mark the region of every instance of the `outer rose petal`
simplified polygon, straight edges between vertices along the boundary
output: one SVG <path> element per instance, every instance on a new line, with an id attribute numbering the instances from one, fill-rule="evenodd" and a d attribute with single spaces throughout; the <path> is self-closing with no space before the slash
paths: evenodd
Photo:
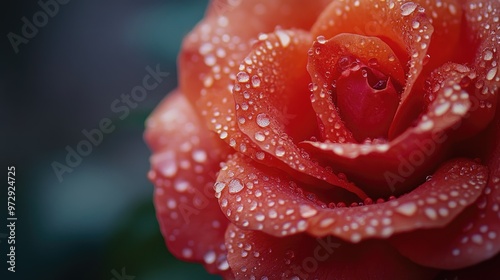
<path id="1" fill-rule="evenodd" d="M 294 28 L 309 29 L 319 14 L 329 1 L 325 0 L 309 2 L 307 6 L 300 0 L 261 0 L 229 1 L 226 6 L 219 1 L 214 0 L 206 17 L 184 40 L 179 60 L 180 80 L 180 88 L 203 115 L 210 129 L 217 132 L 224 139 L 229 142 L 230 136 L 234 136 L 235 141 L 247 144 L 247 139 L 241 137 L 235 120 L 227 117 L 234 115 L 234 104 L 232 100 L 231 92 L 239 64 L 249 52 L 251 45 L 251 41 L 257 38 L 259 33 L 265 33 L 272 32 L 278 25 L 284 28 Z"/>
<path id="2" fill-rule="evenodd" d="M 352 192 L 363 198 L 367 197 L 362 190 L 338 177 L 312 161 L 308 156 L 296 146 L 295 141 L 305 140 L 305 135 L 314 136 L 317 130 L 315 125 L 316 117 L 310 105 L 307 87 L 309 78 L 306 68 L 307 58 L 306 54 L 311 41 L 308 33 L 299 31 L 283 30 L 278 30 L 273 33 L 260 36 L 260 41 L 255 44 L 252 51 L 240 66 L 233 92 L 234 99 L 236 104 L 236 116 L 241 130 L 262 150 L 254 154 L 243 153 L 265 164 L 273 166 L 272 161 L 265 158 L 275 158 L 287 167 L 283 169 L 295 178 L 302 177 L 306 174 Z"/>
<path id="3" fill-rule="evenodd" d="M 231 224 L 226 233 L 226 242 L 228 250 L 228 261 L 237 279 L 341 279 L 346 280 L 351 279 L 355 280 L 360 279 L 429 279 L 436 274 L 435 270 L 419 266 L 400 256 L 393 248 L 383 241 L 369 241 L 355 245 L 344 242 L 330 236 L 323 238 L 316 238 L 303 234 L 287 237 L 276 238 L 257 231 L 250 231 L 241 229 Z"/>
<path id="4" fill-rule="evenodd" d="M 228 150 L 223 142 L 217 139 L 216 135 L 206 130 L 201 124 L 193 109 L 184 96 L 177 91 L 170 94 L 159 106 L 147 121 L 146 140 L 155 153 L 151 158 L 152 169 L 149 174 L 149 179 L 155 184 L 154 202 L 162 233 L 169 249 L 175 256 L 181 259 L 203 263 L 209 272 L 231 276 L 227 266 L 223 235 L 226 229 L 228 222 L 221 212 L 214 195 L 213 184 L 220 162 L 226 157 Z"/>
<path id="5" fill-rule="evenodd" d="M 233 224 L 251 230 L 259 230 L 274 236 L 287 236 L 302 232 L 317 236 L 332 235 L 356 243 L 369 238 L 387 238 L 394 234 L 422 228 L 432 228 L 441 227 L 452 221 L 467 206 L 476 201 L 486 184 L 487 176 L 487 168 L 465 159 L 452 161 L 441 167 L 430 180 L 408 194 L 388 202 L 355 207 L 328 208 L 329 201 L 325 201 L 324 197 L 303 191 L 304 187 L 282 174 L 273 172 L 254 165 L 252 161 L 235 154 L 227 163 L 220 173 L 215 186 L 221 208 Z M 453 207 L 448 205 L 453 200 Z"/>
<path id="6" fill-rule="evenodd" d="M 489 174 L 488 183 L 482 194 L 477 200 L 474 205 L 468 208 L 449 225 L 445 228 L 412 232 L 394 237 L 394 243 L 401 253 L 416 262 L 428 266 L 447 269 L 460 268 L 478 263 L 492 257 L 500 251 L 500 125 L 500 114 L 497 114 L 497 121 L 490 126 L 495 145 L 491 152 L 488 164 L 489 168 Z"/>
<path id="7" fill-rule="evenodd" d="M 465 1 L 464 8 L 467 27 L 464 33 L 469 34 L 467 42 L 469 46 L 473 46 L 476 51 L 472 52 L 474 56 L 472 67 L 476 75 L 471 76 L 469 80 L 464 81 L 464 84 L 469 84 L 469 93 L 473 96 L 474 104 L 470 117 L 464 125 L 473 133 L 483 130 L 495 116 L 500 85 L 500 73 L 499 69 L 500 59 L 498 53 L 500 49 L 500 22 L 499 18 L 500 10 L 500 1 Z"/>
<path id="8" fill-rule="evenodd" d="M 377 142 L 361 144 L 347 143 L 323 143 L 306 141 L 303 145 L 309 150 L 316 149 L 313 154 L 323 159 L 338 172 L 345 172 L 349 178 L 358 184 L 369 194 L 373 196 L 387 197 L 395 194 L 399 195 L 410 191 L 437 167 L 440 162 L 444 159 L 453 140 L 452 132 L 458 128 L 461 120 L 465 117 L 471 105 L 470 97 L 459 85 L 461 80 L 466 77 L 470 72 L 468 68 L 460 65 L 448 64 L 436 71 L 444 74 L 432 81 L 433 95 L 433 101 L 429 106 L 426 113 L 422 116 L 414 127 L 409 128 L 402 134 L 388 143 L 381 143 Z M 363 172 L 359 172 L 359 165 L 364 167 Z"/>

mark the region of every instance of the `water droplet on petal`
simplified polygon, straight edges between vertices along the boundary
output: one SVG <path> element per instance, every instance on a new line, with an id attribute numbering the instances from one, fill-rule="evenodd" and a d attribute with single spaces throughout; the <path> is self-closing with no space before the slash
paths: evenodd
<path id="1" fill-rule="evenodd" d="M 264 134 L 265 133 L 263 133 L 259 131 L 260 132 L 256 132 L 254 135 L 254 138 L 258 141 L 262 142 L 265 141 L 265 137 L 266 138 Z"/>
<path id="2" fill-rule="evenodd" d="M 317 39 L 318 43 L 323 44 L 327 43 L 326 42 L 326 40 L 324 36 L 318 36 Z"/>
<path id="3" fill-rule="evenodd" d="M 179 192 L 183 192 L 187 190 L 188 189 L 190 185 L 189 182 L 188 182 L 184 180 L 177 180 L 174 184 L 174 188 Z"/>
<path id="4" fill-rule="evenodd" d="M 497 67 L 493 67 L 493 68 L 489 70 L 486 76 L 486 79 L 491 81 L 496 76 L 497 72 Z"/>
<path id="5" fill-rule="evenodd" d="M 233 194 L 236 193 L 240 192 L 244 187 L 240 180 L 238 179 L 234 179 L 229 182 L 229 193 Z"/>
<path id="6" fill-rule="evenodd" d="M 277 30 L 276 33 L 280 42 L 283 47 L 287 47 L 290 44 L 291 40 L 290 36 L 284 31 L 280 30 Z"/>
<path id="7" fill-rule="evenodd" d="M 241 83 L 243 83 L 248 82 L 250 78 L 249 79 L 249 75 L 245 72 L 239 72 L 237 75 L 237 81 Z"/>
<path id="8" fill-rule="evenodd" d="M 416 4 L 412 2 L 406 2 L 408 3 L 404 3 L 401 7 L 401 15 L 403 16 L 407 16 L 413 13 L 417 7 L 417 4 Z"/>
<path id="9" fill-rule="evenodd" d="M 278 146 L 277 148 L 276 146 L 275 155 L 279 157 L 280 157 L 284 156 L 286 152 L 283 146 Z"/>
<path id="10" fill-rule="evenodd" d="M 407 203 L 402 204 L 396 208 L 396 211 L 401 214 L 408 216 L 411 216 L 416 213 L 417 209 L 417 205 L 415 203 L 411 202 L 407 202 Z"/>
<path id="11" fill-rule="evenodd" d="M 253 87 L 256 88 L 260 87 L 261 82 L 260 78 L 256 75 L 254 75 L 251 80 L 252 84 Z"/>
<path id="12" fill-rule="evenodd" d="M 216 255 L 214 251 L 209 251 L 204 255 L 204 259 L 205 263 L 210 264 L 214 263 L 216 259 Z"/>
<path id="13" fill-rule="evenodd" d="M 269 126 L 270 122 L 270 120 L 268 116 L 264 113 L 262 113 L 257 115 L 256 121 L 259 126 L 263 128 Z"/>
<path id="14" fill-rule="evenodd" d="M 317 210 L 308 205 L 301 205 L 300 208 L 300 213 L 303 218 L 308 218 L 313 216 L 317 214 Z"/>
<path id="15" fill-rule="evenodd" d="M 226 184 L 222 182 L 217 182 L 214 186 L 215 191 L 216 193 L 220 193 L 226 186 Z"/>

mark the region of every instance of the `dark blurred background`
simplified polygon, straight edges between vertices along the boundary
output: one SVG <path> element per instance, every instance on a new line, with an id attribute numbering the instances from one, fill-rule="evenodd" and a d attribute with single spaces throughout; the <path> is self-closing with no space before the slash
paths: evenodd
<path id="1" fill-rule="evenodd" d="M 7 166 L 14 165 L 16 172 L 16 273 L 7 272 L 6 255 L 8 251 L 7 236 L 7 184 L 0 190 L 0 279 L 103 279 L 110 280 L 187 279 L 218 279 L 207 274 L 200 265 L 179 262 L 168 253 L 160 233 L 152 203 L 153 185 L 146 179 L 150 153 L 143 140 L 144 121 L 158 103 L 177 84 L 176 59 L 182 39 L 202 17 L 208 0 L 173 1 L 147 0 L 143 1 L 113 0 L 60 1 L 57 11 L 52 7 L 53 15 L 43 16 L 42 4 L 56 0 L 26 1 L 3 1 L 2 16 L 0 86 L 1 97 L 0 106 L 3 180 L 7 179 Z M 77 145 L 86 138 L 82 130 L 98 129 L 101 120 L 109 118 L 115 127 L 113 132 L 103 135 L 102 143 L 92 146 L 92 151 L 59 179 L 53 169 L 54 161 L 66 165 L 67 147 L 77 150 Z M 124 117 L 111 109 L 111 104 L 142 83 L 148 65 L 154 69 L 158 66 L 161 71 L 170 73 L 167 77 Z M 37 28 L 36 32 L 25 26 L 27 20 Z"/>

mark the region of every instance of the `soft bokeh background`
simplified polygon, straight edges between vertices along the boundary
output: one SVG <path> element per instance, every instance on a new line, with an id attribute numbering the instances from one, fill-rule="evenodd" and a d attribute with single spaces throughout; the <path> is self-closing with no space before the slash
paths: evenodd
<path id="1" fill-rule="evenodd" d="M 6 183 L 0 192 L 0 279 L 104 279 L 108 280 L 189 279 L 218 279 L 207 274 L 200 265 L 179 262 L 168 253 L 159 230 L 152 203 L 152 185 L 146 178 L 150 153 L 142 138 L 145 119 L 165 95 L 177 85 L 176 58 L 183 36 L 202 18 L 208 0 L 175 1 L 161 0 L 132 1 L 128 0 L 100 0 L 70 1 L 59 9 L 28 43 L 19 45 L 19 54 L 15 53 L 6 35 L 11 32 L 21 35 L 22 17 L 32 20 L 35 13 L 42 9 L 36 1 L 8 1 L 3 2 L 1 44 L 0 109 L 2 128 L 2 177 L 7 178 L 6 165 L 16 165 L 16 217 L 16 273 L 7 273 L 6 256 L 7 252 L 6 225 Z M 66 146 L 74 147 L 85 138 L 81 131 L 97 128 L 103 118 L 110 118 L 116 127 L 112 133 L 104 135 L 102 143 L 94 148 L 71 173 L 65 173 L 60 183 L 50 165 L 55 161 L 65 163 Z M 133 87 L 142 83 L 146 66 L 155 67 L 171 74 L 122 121 L 109 107 L 122 94 L 129 94 Z M 130 278 L 120 277 L 124 271 Z"/>

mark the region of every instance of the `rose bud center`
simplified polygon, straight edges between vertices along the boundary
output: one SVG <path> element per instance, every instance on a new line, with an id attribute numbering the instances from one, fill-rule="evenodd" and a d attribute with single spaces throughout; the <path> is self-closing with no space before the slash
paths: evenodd
<path id="1" fill-rule="evenodd" d="M 400 97 L 397 90 L 390 77 L 375 69 L 366 65 L 358 60 L 344 57 L 339 60 L 339 69 L 343 70 L 336 83 L 337 94 L 336 95 L 337 102 L 336 102 L 341 118 L 350 130 L 357 141 L 362 142 L 368 138 L 372 139 L 379 138 L 387 138 L 388 132 L 396 111 L 399 105 Z"/>

